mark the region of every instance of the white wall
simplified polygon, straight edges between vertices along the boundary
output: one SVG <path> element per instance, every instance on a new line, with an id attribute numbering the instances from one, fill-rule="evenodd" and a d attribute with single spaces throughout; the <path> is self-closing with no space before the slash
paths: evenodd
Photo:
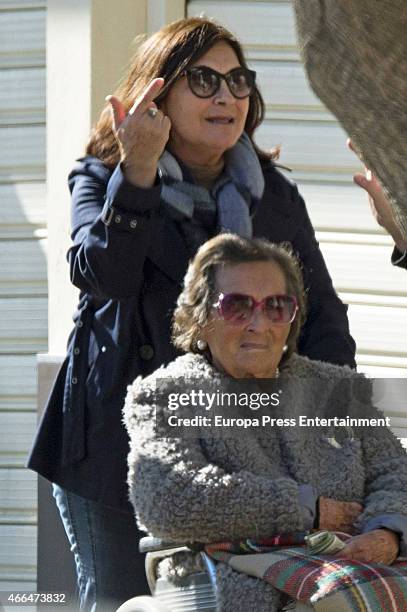
<path id="1" fill-rule="evenodd" d="M 0 160 L 0 590 L 15 589 L 35 589 L 36 575 L 36 476 L 24 469 L 27 452 L 34 434 L 36 422 L 36 352 L 47 350 L 47 297 L 46 262 L 45 118 L 45 1 L 12 0 L 0 3 L 0 138 L 2 154 Z"/>

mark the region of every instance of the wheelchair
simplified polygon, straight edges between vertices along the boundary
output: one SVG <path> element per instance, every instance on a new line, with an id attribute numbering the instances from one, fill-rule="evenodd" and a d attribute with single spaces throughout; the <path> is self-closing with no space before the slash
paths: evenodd
<path id="1" fill-rule="evenodd" d="M 202 549 L 199 545 L 191 544 L 180 545 L 164 541 L 158 538 L 146 536 L 141 539 L 139 546 L 140 552 L 147 553 L 145 563 L 146 575 L 152 596 L 146 596 L 134 597 L 121 605 L 115 612 L 216 612 L 216 576 L 215 563 Z M 162 559 L 175 553 L 183 551 L 199 552 L 206 571 L 198 572 L 179 580 L 176 586 L 165 578 L 157 578 L 157 566 Z"/>
<path id="2" fill-rule="evenodd" d="M 201 545 L 193 543 L 179 545 L 153 537 L 147 536 L 141 539 L 139 545 L 140 552 L 147 553 L 145 564 L 147 579 L 152 596 L 143 596 L 135 597 L 122 604 L 115 612 L 216 612 L 217 604 L 216 570 L 214 561 L 205 553 Z M 162 559 L 175 553 L 184 551 L 197 552 L 201 555 L 205 571 L 197 572 L 179 580 L 176 586 L 165 578 L 157 578 L 157 566 Z M 292 601 L 280 611 L 309 612 L 313 609 L 312 606 Z"/>

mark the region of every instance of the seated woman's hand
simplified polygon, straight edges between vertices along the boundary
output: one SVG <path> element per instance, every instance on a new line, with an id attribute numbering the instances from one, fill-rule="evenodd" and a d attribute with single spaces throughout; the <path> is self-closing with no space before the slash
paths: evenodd
<path id="1" fill-rule="evenodd" d="M 359 503 L 355 502 L 350 502 L 338 501 L 333 499 L 320 496 L 319 499 L 319 523 L 318 527 L 320 530 L 337 531 L 341 531 L 352 534 L 354 530 L 353 525 L 356 520 L 363 509 Z"/>
<path id="2" fill-rule="evenodd" d="M 351 538 L 347 543 L 344 549 L 339 552 L 337 557 L 344 558 L 370 563 L 379 563 L 389 565 L 397 558 L 399 550 L 399 537 L 392 531 L 385 529 L 378 529 Z"/>

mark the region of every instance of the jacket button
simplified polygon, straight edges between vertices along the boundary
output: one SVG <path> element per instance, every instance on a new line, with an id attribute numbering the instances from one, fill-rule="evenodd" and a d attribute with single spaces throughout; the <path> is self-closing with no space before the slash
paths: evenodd
<path id="1" fill-rule="evenodd" d="M 154 355 L 154 350 L 152 346 L 148 344 L 146 344 L 139 347 L 139 353 L 140 357 L 144 360 L 151 360 Z"/>
<path id="2" fill-rule="evenodd" d="M 77 323 L 77 327 L 81 328 L 83 325 L 83 323 L 80 319 Z"/>
<path id="3" fill-rule="evenodd" d="M 137 226 L 137 219 L 132 219 L 130 222 L 130 228 L 135 229 Z"/>
<path id="4" fill-rule="evenodd" d="M 76 355 L 79 355 L 80 353 L 80 348 L 76 347 L 73 352 L 75 356 Z"/>
<path id="5" fill-rule="evenodd" d="M 74 386 L 75 385 L 78 383 L 78 379 L 76 377 L 72 377 L 71 382 Z"/>

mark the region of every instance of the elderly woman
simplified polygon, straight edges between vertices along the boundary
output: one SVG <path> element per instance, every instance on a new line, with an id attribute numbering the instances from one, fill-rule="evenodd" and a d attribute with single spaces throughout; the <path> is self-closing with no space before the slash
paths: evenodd
<path id="1" fill-rule="evenodd" d="M 214 238 L 200 248 L 187 273 L 174 315 L 174 342 L 185 354 L 143 380 L 139 378 L 129 387 L 125 410 L 125 420 L 130 437 L 129 476 L 130 495 L 140 526 L 154 535 L 171 541 L 208 543 L 262 538 L 317 528 L 359 533 L 347 542 L 340 556 L 356 560 L 388 564 L 395 560 L 407 534 L 407 458 L 398 440 L 386 427 L 354 428 L 355 435 L 331 437 L 326 429 L 295 427 L 300 415 L 325 417 L 329 415 L 360 417 L 375 411 L 363 399 L 371 384 L 351 369 L 311 360 L 296 353 L 296 343 L 305 312 L 303 286 L 299 270 L 293 258 L 282 248 L 259 239 L 249 240 L 225 233 Z M 293 418 L 262 431 L 255 427 L 222 436 L 209 421 L 202 421 L 198 436 L 176 428 L 171 402 L 183 392 L 193 388 L 215 393 L 231 392 L 233 379 L 244 389 L 246 378 L 252 392 L 254 381 L 263 390 L 267 379 L 277 378 L 283 390 L 281 406 L 267 409 L 268 416 Z M 219 589 L 219 610 L 269 612 L 282 606 L 281 594 L 269 584 L 235 571 L 219 562 L 217 574 Z M 192 562 L 174 557 L 169 572 L 174 576 L 187 572 Z M 190 401 L 184 416 L 211 415 L 204 407 Z M 356 386 L 354 394 L 347 396 L 339 383 L 346 381 Z M 172 415 L 172 421 L 166 429 L 167 437 L 159 430 Z"/>
<path id="2" fill-rule="evenodd" d="M 126 387 L 138 374 L 147 375 L 178 355 L 170 340 L 171 318 L 189 260 L 201 244 L 222 231 L 290 242 L 302 262 L 310 309 L 299 339 L 299 352 L 309 357 L 354 367 L 354 343 L 349 333 L 346 309 L 335 293 L 303 201 L 295 185 L 283 178 L 270 155 L 257 149 L 252 138 L 264 115 L 264 105 L 253 71 L 248 68 L 239 43 L 224 27 L 205 19 L 190 18 L 166 26 L 141 45 L 121 85 L 104 109 L 88 144 L 85 157 L 80 159 L 69 178 L 72 200 L 72 247 L 68 254 L 72 283 L 82 291 L 66 358 L 54 388 L 30 460 L 30 466 L 55 484 L 54 492 L 77 562 L 81 600 L 87 610 L 99 598 L 120 601 L 145 589 L 143 559 L 134 554 L 139 539 L 127 498 L 126 477 L 127 436 L 120 417 Z"/>

